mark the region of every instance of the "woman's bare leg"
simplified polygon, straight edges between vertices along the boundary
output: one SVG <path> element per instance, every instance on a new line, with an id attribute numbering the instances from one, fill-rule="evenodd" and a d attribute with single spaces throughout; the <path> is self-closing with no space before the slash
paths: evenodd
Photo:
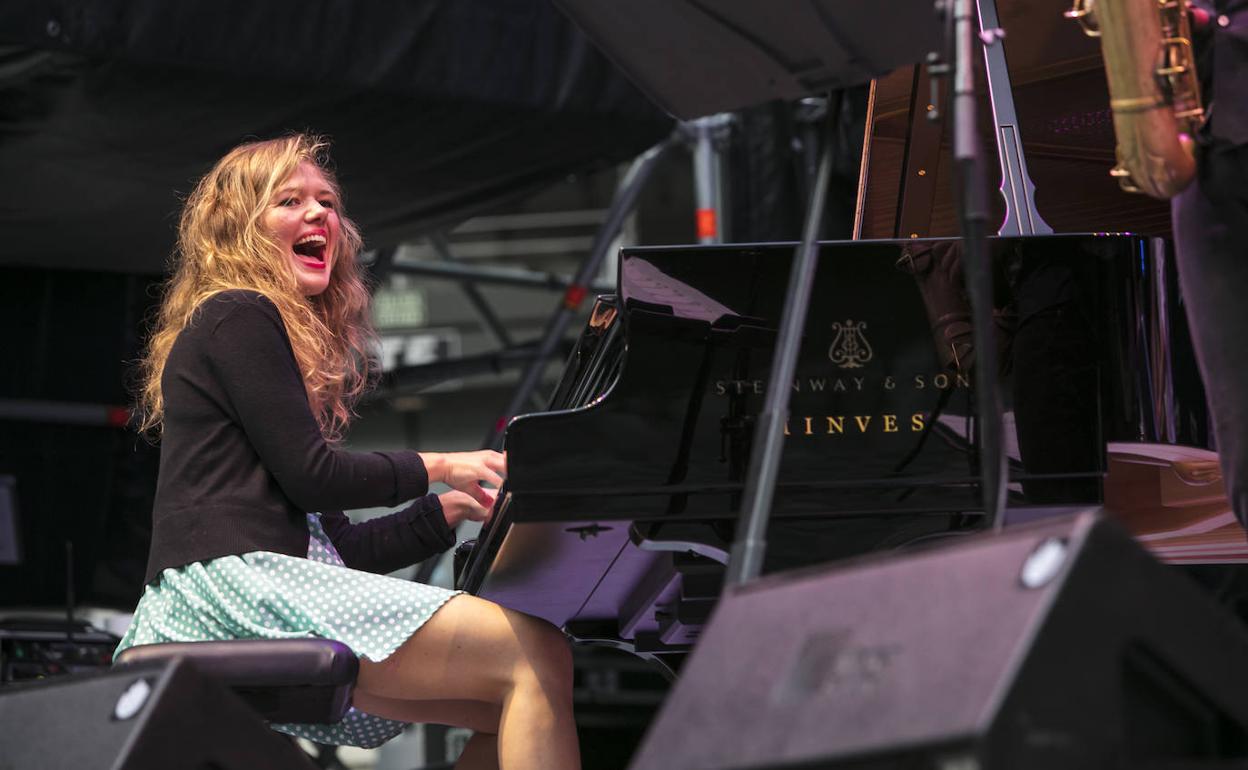
<path id="1" fill-rule="evenodd" d="M 456 770 L 499 770 L 498 743 L 496 735 L 483 733 L 475 733 L 467 743 L 455 765 Z"/>
<path id="2" fill-rule="evenodd" d="M 370 696 L 401 701 L 481 701 L 498 707 L 498 765 L 505 770 L 540 768 L 544 770 L 579 769 L 579 754 L 571 705 L 572 676 L 570 651 L 562 634 L 548 623 L 474 597 L 461 595 L 450 600 L 415 634 L 383 662 L 362 661 L 356 691 L 366 701 Z"/>
<path id="3" fill-rule="evenodd" d="M 468 728 L 475 731 L 456 764 L 457 770 L 498 770 L 497 733 L 501 710 L 498 705 L 479 701 L 450 700 L 408 701 L 373 696 L 357 692 L 352 705 L 363 712 L 398 721 L 439 724 Z"/>
<path id="4" fill-rule="evenodd" d="M 474 733 L 456 764 L 457 770 L 498 770 L 497 733 L 501 710 L 499 706 L 481 701 L 451 700 L 407 701 L 380 697 L 357 692 L 351 705 L 363 712 L 398 721 L 439 724 L 472 729 Z"/>

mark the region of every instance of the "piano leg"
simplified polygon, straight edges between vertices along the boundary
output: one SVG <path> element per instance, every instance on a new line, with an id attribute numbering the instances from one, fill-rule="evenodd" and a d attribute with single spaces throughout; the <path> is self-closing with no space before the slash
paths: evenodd
<path id="1" fill-rule="evenodd" d="M 619 638 L 617 632 L 618 628 L 615 621 L 571 621 L 566 625 L 564 630 L 576 643 L 609 648 L 626 652 L 647 662 L 670 683 L 675 681 L 689 650 L 670 652 L 656 652 L 649 649 L 644 634 L 639 634 L 637 640 L 632 642 Z"/>

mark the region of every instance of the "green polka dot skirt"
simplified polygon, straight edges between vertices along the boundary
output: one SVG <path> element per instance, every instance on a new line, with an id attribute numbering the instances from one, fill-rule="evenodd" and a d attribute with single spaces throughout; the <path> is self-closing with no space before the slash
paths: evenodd
<path id="1" fill-rule="evenodd" d="M 223 557 L 163 571 L 159 579 L 145 588 L 131 625 L 117 649 L 117 654 L 131 646 L 170 642 L 316 637 L 339 640 L 359 655 L 375 662 L 387 658 L 448 600 L 459 592 L 347 568 L 320 524 L 319 514 L 308 514 L 309 546 L 307 559 L 266 552 Z M 399 734 L 406 724 L 370 715 L 351 708 L 341 722 L 332 725 L 272 724 L 275 730 L 321 743 L 372 748 Z"/>

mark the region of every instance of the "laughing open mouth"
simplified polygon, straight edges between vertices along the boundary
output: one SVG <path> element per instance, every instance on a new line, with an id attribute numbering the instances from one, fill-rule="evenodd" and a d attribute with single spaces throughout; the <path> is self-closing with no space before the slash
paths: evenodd
<path id="1" fill-rule="evenodd" d="M 318 263 L 323 267 L 327 240 L 324 235 L 316 234 L 310 234 L 298 240 L 293 246 L 293 252 L 298 256 L 311 263 Z"/>

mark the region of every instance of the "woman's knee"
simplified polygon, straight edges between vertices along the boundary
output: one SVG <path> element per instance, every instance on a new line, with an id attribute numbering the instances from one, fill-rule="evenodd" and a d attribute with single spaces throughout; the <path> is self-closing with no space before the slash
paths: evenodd
<path id="1" fill-rule="evenodd" d="M 540 678 L 566 684 L 570 689 L 572 677 L 572 655 L 569 641 L 563 632 L 547 621 L 527 615 L 516 613 L 517 637 L 520 641 L 520 652 L 524 661 Z"/>

